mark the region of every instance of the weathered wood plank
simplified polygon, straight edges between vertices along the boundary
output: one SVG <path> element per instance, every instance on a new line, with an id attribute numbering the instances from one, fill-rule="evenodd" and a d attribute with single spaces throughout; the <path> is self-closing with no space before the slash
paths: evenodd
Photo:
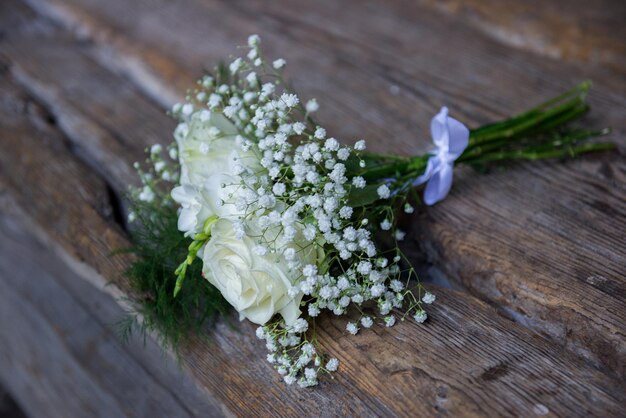
<path id="1" fill-rule="evenodd" d="M 72 416 L 132 417 L 149 416 L 187 417 L 192 416 L 224 416 L 218 405 L 208 403 L 209 399 L 182 374 L 173 360 L 165 357 L 150 339 L 145 346 L 140 338 L 123 345 L 112 329 L 113 321 L 120 319 L 124 312 L 113 298 L 97 289 L 71 271 L 55 253 L 26 232 L 28 228 L 14 217 L 8 217 L 3 205 L 0 221 L 0 320 L 0 378 L 7 386 L 29 417 Z"/>
<path id="2" fill-rule="evenodd" d="M 187 371 L 232 413 L 280 416 L 307 415 L 314 411 L 323 416 L 353 415 L 364 416 L 388 415 L 429 416 L 447 414 L 456 416 L 527 415 L 548 410 L 556 415 L 617 414 L 626 398 L 622 384 L 567 352 L 563 352 L 545 339 L 495 314 L 492 308 L 470 296 L 444 289 L 437 289 L 441 302 L 434 307 L 430 324 L 423 327 L 409 321 L 391 329 L 377 328 L 349 339 L 343 330 L 346 319 L 324 318 L 317 335 L 325 348 L 341 358 L 342 368 L 335 382 L 324 382 L 320 387 L 306 392 L 283 385 L 264 359 L 264 347 L 253 337 L 253 326 L 244 322 L 237 331 L 222 323 L 214 330 L 207 330 L 211 344 L 195 337 L 183 350 Z M 118 278 L 125 262 L 104 255 L 126 243 L 120 228 L 96 209 L 102 182 L 74 159 L 59 135 L 45 134 L 52 128 L 45 125 L 46 115 L 38 119 L 35 105 L 25 105 L 29 102 L 5 73 L 3 80 L 3 99 L 0 123 L 3 152 L 0 156 L 0 185 L 34 221 L 34 226 L 44 233 L 72 258 L 93 266 L 106 278 Z M 14 126 L 25 118 L 24 109 L 32 109 L 33 126 L 43 131 L 23 136 Z M 124 282 L 116 279 L 116 285 L 127 292 Z M 96 281 L 104 278 L 91 272 Z"/>
<path id="3" fill-rule="evenodd" d="M 206 63 L 214 62 L 232 52 L 232 45 L 243 42 L 243 33 L 258 32 L 266 38 L 269 53 L 288 56 L 296 86 L 308 96 L 317 96 L 324 105 L 319 119 L 344 139 L 365 135 L 376 150 L 395 149 L 407 153 L 425 149 L 426 142 L 414 140 L 419 126 L 425 127 L 437 104 L 449 103 L 464 120 L 480 123 L 518 111 L 589 76 L 598 82 L 591 99 L 595 113 L 587 122 L 596 126 L 613 125 L 615 132 L 612 139 L 624 145 L 623 113 L 626 84 L 617 66 L 601 66 L 597 61 L 564 63 L 511 48 L 450 16 L 420 5 L 384 6 L 372 2 L 304 4 L 297 8 L 251 1 L 223 4 L 199 2 L 135 2 L 131 11 L 123 1 L 32 0 L 42 9 L 91 32 L 99 42 L 110 42 L 125 59 L 108 60 L 106 64 L 125 71 L 139 81 L 148 73 L 153 75 L 143 87 L 164 102 L 170 102 L 173 90 L 184 91 Z M 623 186 L 626 167 L 622 154 L 592 156 L 564 165 L 528 164 L 480 178 L 466 170 L 459 173 L 450 199 L 414 221 L 412 239 L 426 257 L 457 282 L 499 307 L 516 321 L 544 333 L 598 365 L 623 377 L 626 372 L 626 278 L 624 274 L 626 193 Z M 64 79 L 43 73 L 44 55 L 18 53 L 33 46 L 26 40 L 12 53 L 30 82 L 61 86 Z M 608 48 L 616 52 L 620 44 L 618 27 Z M 138 56 L 142 61 L 142 71 L 136 72 Z M 88 52 L 101 57 L 100 47 Z M 131 125 L 124 134 L 134 135 Z M 58 99 L 48 103 L 58 108 Z"/>
<path id="4" fill-rule="evenodd" d="M 101 268 L 111 279 L 119 277 L 123 259 L 109 259 L 111 250 L 128 244 L 110 219 L 110 208 L 106 196 L 106 183 L 65 157 L 53 164 L 54 155 L 67 155 L 63 137 L 50 126 L 47 116 L 28 98 L 7 83 L 6 75 L 1 75 L 0 88 L 3 97 L 0 115 L 2 157 L 0 164 L 0 282 L 1 290 L 0 335 L 0 376 L 30 416 L 185 416 L 221 415 L 221 405 L 214 403 L 182 374 L 172 358 L 168 359 L 150 339 L 145 345 L 139 338 L 123 345 L 111 327 L 124 313 L 117 301 L 73 273 L 46 247 L 23 231 L 25 224 L 17 219 L 7 192 L 8 187 L 21 188 L 21 203 L 40 215 L 37 220 L 48 227 L 46 232 L 52 236 L 61 235 L 74 242 L 75 252 L 67 256 L 75 259 L 74 264 L 88 264 L 90 268 Z M 38 183 L 59 195 L 68 194 L 65 206 L 57 205 L 34 183 Z M 48 149 L 45 160 L 31 152 L 34 146 Z M 71 205 L 72 196 L 80 196 L 82 205 Z M 5 161 L 14 157 L 13 164 L 28 171 L 28 175 Z M 65 180 L 75 176 L 81 179 L 79 183 Z M 53 180 L 47 186 L 43 185 L 45 177 Z M 52 241 L 52 247 L 58 247 L 58 241 Z M 28 177 L 32 183 L 21 183 Z M 117 298 L 121 292 L 113 291 Z"/>
<path id="5" fill-rule="evenodd" d="M 470 24 L 478 30 L 514 48 L 526 49 L 545 56 L 564 60 L 579 61 L 611 66 L 623 72 L 626 71 L 626 27 L 622 24 L 626 18 L 626 3 L 614 0 L 604 0 L 589 2 L 584 0 L 564 1 L 524 1 L 446 0 L 442 1 L 422 0 L 420 3 L 454 15 L 457 20 Z"/>

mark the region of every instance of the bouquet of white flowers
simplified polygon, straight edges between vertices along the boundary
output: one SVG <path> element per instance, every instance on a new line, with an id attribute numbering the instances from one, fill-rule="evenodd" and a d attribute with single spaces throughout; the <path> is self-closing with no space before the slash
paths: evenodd
<path id="1" fill-rule="evenodd" d="M 269 64 L 260 54 L 258 35 L 248 39 L 247 54 L 203 77 L 184 103 L 175 105 L 171 113 L 181 121 L 174 132 L 175 142 L 169 148 L 169 158 L 164 159 L 161 145 L 151 147 L 148 171 L 139 170 L 143 185 L 131 192 L 133 208 L 129 218 L 137 221 L 136 231 L 138 260 L 128 274 L 144 297 L 144 326 L 160 328 L 174 344 L 189 327 L 225 310 L 223 299 L 244 318 L 259 325 L 257 336 L 266 342 L 268 358 L 287 383 L 315 386 L 321 373 L 337 371 L 337 359 L 324 359 L 308 332 L 317 316 L 325 310 L 336 316 L 358 311 L 358 319 L 347 323 L 346 331 L 352 335 L 378 321 L 389 327 L 410 316 L 420 324 L 427 320 L 426 308 L 436 297 L 424 289 L 398 244 L 406 234 L 397 227 L 397 211 L 411 212 L 422 202 L 430 206 L 444 198 L 451 188 L 454 163 L 481 166 L 490 162 L 575 156 L 586 152 L 611 148 L 611 144 L 585 144 L 581 141 L 607 132 L 563 128 L 564 124 L 588 111 L 584 98 L 590 84 L 586 83 L 521 115 L 471 131 L 443 108 L 432 120 L 430 132 L 436 149 L 429 154 L 411 157 L 367 153 L 364 139 L 349 146 L 330 136 L 312 117 L 319 104 L 313 99 L 304 103 L 284 83 L 280 74 L 286 60 L 278 59 Z M 415 188 L 425 184 L 422 200 Z"/>

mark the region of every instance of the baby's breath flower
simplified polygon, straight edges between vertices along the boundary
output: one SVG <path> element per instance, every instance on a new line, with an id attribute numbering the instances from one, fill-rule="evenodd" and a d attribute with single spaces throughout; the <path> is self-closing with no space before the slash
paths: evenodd
<path id="1" fill-rule="evenodd" d="M 391 327 L 395 325 L 396 321 L 396 320 L 395 316 L 391 315 L 384 318 L 385 325 L 388 327 Z"/>
<path id="2" fill-rule="evenodd" d="M 346 329 L 350 334 L 355 335 L 358 333 L 358 327 L 354 322 L 350 322 L 346 325 Z"/>
<path id="3" fill-rule="evenodd" d="M 197 89 L 189 93 L 187 102 L 173 106 L 172 113 L 181 120 L 175 132 L 176 145 L 168 148 L 171 161 L 162 159 L 159 144 L 150 148 L 150 172 L 141 175 L 143 185 L 133 193 L 139 200 L 155 200 L 155 184 L 162 180 L 181 181 L 175 194 L 180 205 L 180 219 L 193 226 L 189 233 L 192 237 L 203 229 L 204 222 L 214 213 L 232 229 L 232 243 L 263 267 L 263 274 L 279 270 L 275 281 L 255 283 L 245 288 L 256 289 L 269 310 L 258 321 L 257 337 L 264 340 L 269 353 L 267 359 L 288 383 L 306 387 L 316 384 L 320 372 L 335 372 L 339 362 L 333 358 L 325 364 L 307 337 L 307 330 L 324 309 L 337 315 L 352 314 L 355 306 L 375 303 L 377 312 L 345 325 L 348 333 L 357 334 L 360 328 L 371 328 L 378 317 L 388 327 L 396 322 L 391 309 L 402 307 L 406 299 L 416 304 L 411 309 L 416 321 L 423 322 L 427 316 L 420 306 L 434 302 L 435 296 L 427 292 L 419 301 L 403 283 L 414 277 L 414 272 L 400 267 L 400 250 L 396 248 L 395 257 L 385 255 L 375 244 L 374 237 L 378 231 L 391 231 L 398 241 L 405 233 L 395 228 L 391 210 L 396 201 L 404 201 L 404 212 L 415 211 L 392 178 L 382 180 L 368 172 L 362 152 L 366 149 L 365 140 L 357 140 L 353 147 L 343 146 L 322 127 L 314 125 L 308 116 L 320 107 L 315 99 L 307 100 L 301 113 L 300 98 L 286 88 L 280 74 L 286 60 L 263 61 L 259 50 L 260 38 L 251 34 L 243 57 L 233 59 L 226 74 L 202 77 Z M 373 197 L 392 200 L 360 205 L 353 192 L 367 187 L 367 177 L 377 190 Z M 234 280 L 249 280 L 245 272 L 232 275 Z M 203 255 L 205 266 L 214 264 L 209 256 Z M 204 254 L 212 241 L 223 237 L 213 236 L 203 249 Z M 288 307 L 275 313 L 274 308 L 287 303 Z"/>
<path id="4" fill-rule="evenodd" d="M 308 323 L 305 319 L 301 318 L 299 318 L 295 323 L 293 326 L 293 331 L 296 333 L 301 333 L 305 332 L 308 328 Z"/>
<path id="5" fill-rule="evenodd" d="M 317 127 L 314 133 L 314 137 L 317 139 L 324 139 L 326 135 L 326 131 L 325 129 L 321 127 Z"/>
<path id="6" fill-rule="evenodd" d="M 395 279 L 390 282 L 390 288 L 395 292 L 400 292 L 404 289 L 404 285 L 398 280 Z"/>
<path id="7" fill-rule="evenodd" d="M 425 311 L 421 310 L 414 315 L 414 317 L 415 321 L 419 323 L 423 323 L 425 322 L 427 318 L 427 314 Z"/>
<path id="8" fill-rule="evenodd" d="M 294 94 L 289 94 L 285 93 L 281 96 L 280 100 L 289 108 L 291 108 L 297 105 L 299 101 L 298 97 Z"/>
<path id="9" fill-rule="evenodd" d="M 333 372 L 337 370 L 339 365 L 339 361 L 335 358 L 332 358 L 327 362 L 325 367 L 327 371 Z"/>
<path id="10" fill-rule="evenodd" d="M 388 186 L 384 184 L 377 188 L 377 192 L 378 196 L 382 199 L 386 199 L 390 197 L 391 192 Z"/>
<path id="11" fill-rule="evenodd" d="M 257 47 L 260 43 L 260 38 L 257 34 L 253 34 L 248 37 L 248 46 L 251 47 Z"/>
<path id="12" fill-rule="evenodd" d="M 303 275 L 306 277 L 312 277 L 316 275 L 317 273 L 317 266 L 309 264 L 305 266 L 303 270 Z"/>
<path id="13" fill-rule="evenodd" d="M 344 206 L 340 209 L 339 214 L 339 216 L 343 219 L 348 219 L 352 216 L 353 210 L 354 209 L 349 206 Z"/>
<path id="14" fill-rule="evenodd" d="M 311 99 L 306 103 L 305 108 L 307 113 L 313 113 L 315 112 L 319 109 L 319 105 L 316 99 Z"/>
<path id="15" fill-rule="evenodd" d="M 422 302 L 424 302 L 426 304 L 431 304 L 435 301 L 436 297 L 435 295 L 429 292 L 426 292 L 424 296 L 422 298 Z"/>
<path id="16" fill-rule="evenodd" d="M 280 58 L 273 61 L 272 65 L 274 69 L 280 69 L 285 66 L 286 62 L 286 60 Z"/>
<path id="17" fill-rule="evenodd" d="M 138 197 L 140 201 L 147 202 L 152 202 L 155 198 L 155 194 L 153 190 L 148 186 L 144 186 L 144 187 Z"/>
<path id="18" fill-rule="evenodd" d="M 363 177 L 359 176 L 355 176 L 352 180 L 352 185 L 353 183 L 354 187 L 361 189 L 365 187 L 366 186 L 366 182 Z"/>
<path id="19" fill-rule="evenodd" d="M 309 316 L 313 317 L 317 317 L 320 313 L 320 309 L 316 306 L 313 304 L 309 304 L 308 307 L 308 312 Z"/>

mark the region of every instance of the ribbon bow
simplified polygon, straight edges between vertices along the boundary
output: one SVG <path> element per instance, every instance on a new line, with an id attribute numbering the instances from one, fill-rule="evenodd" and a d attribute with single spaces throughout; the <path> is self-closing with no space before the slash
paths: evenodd
<path id="1" fill-rule="evenodd" d="M 448 111 L 447 107 L 442 107 L 441 111 L 431 120 L 431 135 L 436 149 L 428 160 L 426 169 L 423 175 L 419 177 L 414 181 L 413 185 L 417 186 L 427 182 L 424 193 L 424 203 L 427 205 L 432 205 L 440 201 L 446 197 L 450 190 L 452 182 L 454 162 L 464 151 L 468 145 L 469 139 L 469 131 L 467 127 L 457 120 L 448 116 Z"/>

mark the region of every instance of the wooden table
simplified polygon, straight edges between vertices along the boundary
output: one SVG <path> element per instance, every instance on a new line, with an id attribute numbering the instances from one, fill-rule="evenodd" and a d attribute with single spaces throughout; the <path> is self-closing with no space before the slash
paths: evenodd
<path id="1" fill-rule="evenodd" d="M 626 3 L 619 1 L 470 0 L 265 2 L 261 1 L 145 0 L 2 0 L 0 12 L 0 381 L 29 416 L 395 416 L 626 416 L 626 136 Z M 318 119 L 335 135 L 348 143 L 364 136 L 373 150 L 413 154 L 427 150 L 429 120 L 443 104 L 471 127 L 513 114 L 588 78 L 594 81 L 588 127 L 612 126 L 620 151 L 586 156 L 574 161 L 519 164 L 485 175 L 458 168 L 452 193 L 444 202 L 413 217 L 406 247 L 438 298 L 425 327 L 407 322 L 390 329 L 376 327 L 354 337 L 344 335 L 344 319 L 322 318 L 321 344 L 343 364 L 335 379 L 308 390 L 285 386 L 264 359 L 265 351 L 248 322 L 233 329 L 222 323 L 183 347 L 183 372 L 151 340 L 120 343 L 110 325 L 122 316 L 129 290 L 122 273 L 129 260 L 109 253 L 128 244 L 122 195 L 134 178 L 132 163 L 143 158 L 143 149 L 154 142 L 170 143 L 174 123 L 163 111 L 179 98 L 206 67 L 226 57 L 252 33 L 260 34 L 267 55 L 287 58 L 289 78 L 304 97 L 316 97 L 322 106 Z"/>

